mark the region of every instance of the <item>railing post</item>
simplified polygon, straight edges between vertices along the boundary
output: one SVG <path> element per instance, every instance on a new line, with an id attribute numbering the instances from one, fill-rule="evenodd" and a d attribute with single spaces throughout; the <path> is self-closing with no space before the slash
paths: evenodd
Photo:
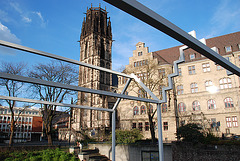
<path id="1" fill-rule="evenodd" d="M 157 110 L 158 126 L 158 138 L 159 154 L 159 161 L 164 161 L 163 145 L 162 132 L 162 125 L 161 110 L 161 105 L 159 102 L 157 105 Z"/>
<path id="2" fill-rule="evenodd" d="M 116 145 L 115 138 L 116 140 L 115 136 L 116 122 L 116 114 L 115 109 L 112 113 L 112 161 L 115 161 L 115 143 Z"/>

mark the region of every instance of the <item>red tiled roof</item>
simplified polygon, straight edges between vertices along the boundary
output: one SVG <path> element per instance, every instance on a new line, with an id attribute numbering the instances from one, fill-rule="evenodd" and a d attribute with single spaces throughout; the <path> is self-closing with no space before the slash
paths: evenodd
<path id="1" fill-rule="evenodd" d="M 213 47 L 217 47 L 220 54 L 221 55 L 226 55 L 232 53 L 226 53 L 225 48 L 227 46 L 231 46 L 232 48 L 232 52 L 238 51 L 240 50 L 238 46 L 240 43 L 240 32 L 237 32 L 233 33 L 221 36 L 208 39 L 206 39 L 206 45 L 211 48 Z M 182 46 L 177 46 L 175 47 L 174 47 L 166 49 L 153 52 L 153 57 L 159 59 L 157 60 L 161 63 L 158 64 L 173 64 L 174 61 L 179 59 L 179 47 L 181 47 Z M 203 57 L 200 54 L 192 49 L 188 49 L 184 51 L 185 55 L 185 60 L 186 62 L 199 60 L 202 59 L 207 59 Z M 195 53 L 195 59 L 191 61 L 189 55 Z"/>

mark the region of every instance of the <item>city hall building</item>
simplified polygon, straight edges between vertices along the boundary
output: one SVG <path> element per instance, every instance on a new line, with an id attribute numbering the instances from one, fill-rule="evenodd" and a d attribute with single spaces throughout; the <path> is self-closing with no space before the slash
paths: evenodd
<path id="1" fill-rule="evenodd" d="M 163 140 L 167 141 L 176 139 L 176 128 L 188 123 L 199 123 L 205 131 L 211 132 L 218 136 L 233 134 L 240 135 L 239 122 L 240 108 L 239 95 L 239 77 L 235 75 L 228 76 L 226 69 L 191 49 L 184 50 L 185 56 L 185 62 L 178 65 L 179 75 L 174 78 L 173 90 L 167 92 L 168 101 L 162 105 Z M 148 47 L 145 46 L 145 43 L 140 42 L 136 44 L 136 50 L 133 51 L 133 56 L 129 58 L 129 65 L 126 65 L 125 72 L 129 74 L 134 72 L 149 88 L 149 82 L 156 87 L 151 90 L 160 100 L 162 96 L 162 88 L 168 85 L 167 75 L 173 73 L 173 62 L 179 59 L 180 54 L 179 51 L 180 46 L 170 48 L 153 52 L 149 52 Z M 149 126 L 149 122 L 148 113 L 150 112 L 153 117 L 155 131 L 157 134 L 157 116 L 153 115 L 156 108 L 153 104 L 148 107 L 144 102 L 126 100 L 122 100 L 118 108 L 119 129 L 130 129 L 139 128 L 142 132 L 145 138 L 151 138 Z M 240 32 L 233 33 L 204 40 L 202 42 L 235 65 L 239 67 L 240 63 Z M 140 89 L 134 85 L 125 94 L 142 97 L 149 97 Z M 119 82 L 118 87 L 120 92 L 126 82 L 125 78 L 119 77 Z"/>

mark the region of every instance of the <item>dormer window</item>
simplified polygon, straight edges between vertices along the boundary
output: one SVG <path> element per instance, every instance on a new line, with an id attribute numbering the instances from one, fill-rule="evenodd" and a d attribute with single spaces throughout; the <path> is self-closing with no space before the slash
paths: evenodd
<path id="1" fill-rule="evenodd" d="M 232 52 L 232 50 L 231 46 L 226 46 L 225 49 L 226 52 Z"/>
<path id="2" fill-rule="evenodd" d="M 142 52 L 138 52 L 138 56 L 142 56 Z"/>
<path id="3" fill-rule="evenodd" d="M 191 54 L 190 55 L 190 60 L 196 59 L 195 58 L 195 53 Z"/>

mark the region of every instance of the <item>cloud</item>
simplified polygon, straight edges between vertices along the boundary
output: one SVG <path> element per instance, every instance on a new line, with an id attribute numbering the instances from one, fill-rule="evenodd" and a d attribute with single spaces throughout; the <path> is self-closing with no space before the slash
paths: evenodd
<path id="1" fill-rule="evenodd" d="M 15 11 L 21 14 L 23 13 L 22 9 L 21 9 L 19 4 L 17 3 L 11 2 L 10 5 Z"/>
<path id="2" fill-rule="evenodd" d="M 2 40 L 14 43 L 20 44 L 21 41 L 20 40 L 15 34 L 11 33 L 10 29 L 7 26 L 3 25 L 0 21 L 0 40 Z M 0 54 L 7 55 L 15 55 L 15 54 L 14 50 L 12 50 L 8 48 L 0 46 Z"/>
<path id="3" fill-rule="evenodd" d="M 238 20 L 240 16 L 240 9 L 239 11 L 240 2 L 228 0 L 221 0 L 221 1 L 217 7 L 216 5 L 216 9 L 215 12 L 210 20 L 210 23 L 213 25 L 211 33 L 207 36 L 210 37 L 215 36 L 221 34 L 224 30 L 228 30 L 228 32 L 232 32 L 237 29 L 239 29 L 240 23 Z M 234 4 L 236 5 L 233 5 Z"/>
<path id="4" fill-rule="evenodd" d="M 21 19 L 22 22 L 25 23 L 37 26 L 46 27 L 47 22 L 43 17 L 41 12 L 37 11 L 33 11 L 26 9 L 20 4 L 16 2 L 13 2 L 9 3 L 11 10 L 3 11 L 5 10 L 0 10 L 0 20 L 4 21 L 2 22 L 7 22 L 8 19 L 16 21 L 16 20 Z M 15 15 L 14 16 L 13 20 L 12 18 L 8 16 L 7 12 L 11 12 L 11 16 Z M 20 23 L 18 22 L 17 22 L 18 24 Z"/>
<path id="5" fill-rule="evenodd" d="M 28 17 L 22 17 L 23 21 L 29 23 L 33 22 L 32 21 L 32 19 Z"/>
<path id="6" fill-rule="evenodd" d="M 42 12 L 31 12 L 36 15 L 38 15 L 36 16 L 40 19 L 40 23 L 42 27 L 46 27 L 46 23 L 47 23 L 44 19 L 41 13 Z"/>

